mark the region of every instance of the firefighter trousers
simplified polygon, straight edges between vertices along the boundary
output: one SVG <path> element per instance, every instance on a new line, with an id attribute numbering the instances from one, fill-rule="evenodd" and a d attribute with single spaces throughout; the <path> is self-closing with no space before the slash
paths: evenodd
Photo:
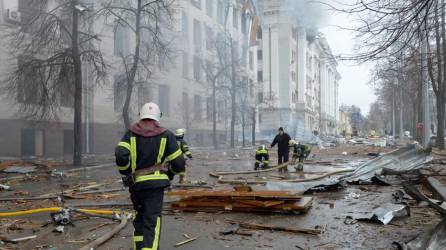
<path id="1" fill-rule="evenodd" d="M 131 196 L 136 215 L 133 221 L 134 229 L 133 238 L 135 250 L 158 250 L 159 246 L 161 230 L 161 217 L 163 205 L 164 188 L 155 188 L 153 189 L 146 189 L 132 192 Z"/>

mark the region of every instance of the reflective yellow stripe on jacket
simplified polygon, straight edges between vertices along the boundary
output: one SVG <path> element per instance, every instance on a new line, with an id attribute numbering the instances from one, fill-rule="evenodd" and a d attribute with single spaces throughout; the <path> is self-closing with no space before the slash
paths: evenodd
<path id="1" fill-rule="evenodd" d="M 159 172 L 161 171 L 156 171 L 155 173 L 147 175 L 145 175 L 137 177 L 135 181 L 136 183 L 145 181 L 156 180 L 169 180 L 168 176 L 166 174 Z M 162 159 L 164 155 L 165 150 L 167 141 L 167 138 L 161 138 L 160 145 L 157 158 L 156 165 L 158 165 L 162 163 Z M 136 148 L 135 150 L 135 156 L 136 154 Z M 136 163 L 135 161 L 135 165 L 136 167 Z"/>
<path id="2" fill-rule="evenodd" d="M 132 173 L 134 173 L 136 169 L 137 156 L 136 143 L 136 137 L 132 136 L 131 138 L 130 136 L 130 155 L 131 165 Z"/>

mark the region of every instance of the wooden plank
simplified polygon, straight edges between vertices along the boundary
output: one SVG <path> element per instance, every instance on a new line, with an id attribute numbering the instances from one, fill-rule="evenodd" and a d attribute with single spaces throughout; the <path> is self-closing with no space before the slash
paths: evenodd
<path id="1" fill-rule="evenodd" d="M 312 229 L 292 228 L 285 227 L 272 225 L 263 224 L 251 223 L 239 222 L 231 220 L 227 220 L 228 222 L 233 224 L 237 224 L 241 227 L 249 229 L 271 230 L 274 231 L 282 231 L 296 233 L 300 233 L 313 235 L 317 235 L 321 233 L 321 231 L 320 230 Z"/>
<path id="2" fill-rule="evenodd" d="M 168 196 L 176 196 L 199 197 L 256 197 L 269 198 L 284 199 L 288 198 L 297 199 L 303 197 L 298 194 L 285 191 L 255 191 L 249 192 L 227 191 L 201 191 L 203 190 L 196 191 L 180 190 L 178 191 L 172 191 L 165 194 Z"/>
<path id="3" fill-rule="evenodd" d="M 219 199 L 204 198 L 200 198 L 196 200 L 192 199 L 176 201 L 171 204 L 172 209 L 175 209 L 185 211 L 227 211 L 250 212 L 304 212 L 308 210 L 311 206 L 312 202 L 312 197 L 304 197 L 298 201 L 282 201 L 279 203 L 272 203 L 275 201 L 263 201 L 264 203 L 250 203 L 255 201 L 240 201 L 236 200 L 232 201 L 226 201 Z"/>
<path id="4" fill-rule="evenodd" d="M 429 188 L 433 193 L 434 198 L 437 199 L 444 201 L 446 201 L 446 187 L 437 179 L 433 177 L 429 177 L 428 179 L 427 177 L 427 185 Z"/>

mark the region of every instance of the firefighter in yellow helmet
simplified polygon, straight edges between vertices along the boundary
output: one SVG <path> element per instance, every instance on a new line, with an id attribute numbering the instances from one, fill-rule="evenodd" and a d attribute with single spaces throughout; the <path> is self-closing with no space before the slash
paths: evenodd
<path id="1" fill-rule="evenodd" d="M 175 137 L 177 141 L 177 143 L 179 147 L 182 152 L 185 159 L 187 158 L 192 159 L 192 155 L 189 149 L 189 147 L 187 143 L 184 139 L 184 137 L 186 130 L 183 128 L 179 129 L 178 128 L 175 132 Z M 179 183 L 183 183 L 186 181 L 186 177 L 185 172 L 183 172 L 179 174 Z"/>
<path id="2" fill-rule="evenodd" d="M 265 169 L 269 167 L 269 154 L 267 149 L 265 145 L 262 145 L 258 147 L 255 153 L 255 161 L 256 159 L 254 170 L 263 169 Z"/>
<path id="3" fill-rule="evenodd" d="M 123 179 L 124 185 L 129 187 L 131 198 L 136 215 L 133 221 L 134 229 L 133 238 L 134 244 L 134 248 L 138 250 L 145 249 L 150 249 L 157 250 L 159 246 L 161 227 L 161 215 L 163 207 L 164 189 L 170 185 L 170 181 L 174 175 L 185 171 L 185 162 L 183 155 L 176 142 L 174 134 L 160 125 L 161 112 L 157 104 L 153 103 L 146 103 L 142 107 L 139 115 L 140 119 L 138 123 L 133 124 L 123 137 L 116 147 L 115 152 L 116 162 L 119 172 L 124 175 Z"/>

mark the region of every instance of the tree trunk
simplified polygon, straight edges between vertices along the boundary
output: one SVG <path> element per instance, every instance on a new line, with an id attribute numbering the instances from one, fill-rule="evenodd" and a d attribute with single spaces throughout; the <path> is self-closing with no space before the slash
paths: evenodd
<path id="1" fill-rule="evenodd" d="M 231 48 L 231 99 L 231 114 L 230 135 L 230 147 L 233 148 L 235 147 L 235 130 L 236 110 L 236 80 L 235 57 L 234 53 L 235 53 L 232 38 L 230 42 Z"/>
<path id="2" fill-rule="evenodd" d="M 255 132 L 256 128 L 256 111 L 255 107 L 253 107 L 252 112 L 252 146 L 255 146 L 256 142 Z"/>
<path id="3" fill-rule="evenodd" d="M 444 122 L 443 122 L 445 118 L 445 110 L 444 99 L 442 95 L 438 95 L 436 100 L 437 108 L 437 122 L 438 120 L 437 129 L 437 134 L 436 145 L 439 149 L 443 149 L 445 148 L 444 131 Z"/>
<path id="4" fill-rule="evenodd" d="M 136 19 L 135 20 L 136 24 L 135 35 L 135 47 L 133 59 L 132 66 L 129 72 L 127 72 L 127 84 L 126 97 L 122 112 L 124 123 L 125 128 L 128 129 L 130 125 L 129 109 L 133 91 L 135 78 L 138 67 L 139 61 L 140 50 L 141 20 L 142 4 L 142 0 L 138 0 L 137 3 Z"/>
<path id="5" fill-rule="evenodd" d="M 246 145 L 245 130 L 245 110 L 247 109 L 243 108 L 243 111 L 241 115 L 242 117 L 241 116 L 242 120 L 242 144 L 244 148 Z"/>
<path id="6" fill-rule="evenodd" d="M 216 80 L 218 79 L 213 79 L 212 84 L 212 106 L 213 124 L 213 143 L 214 149 L 216 149 L 218 148 L 217 137 L 217 119 L 216 100 Z"/>
<path id="7" fill-rule="evenodd" d="M 445 19 L 446 19 L 445 7 L 444 5 L 445 1 L 441 0 L 441 6 L 440 4 L 441 12 L 441 38 L 442 50 L 441 59 L 438 60 L 443 62 L 442 63 L 443 68 L 442 73 L 443 73 L 442 78 L 438 80 L 438 90 L 440 98 L 437 97 L 437 104 L 437 146 L 441 149 L 445 148 L 444 130 L 445 110 L 445 91 L 446 89 L 444 85 L 446 84 L 446 44 L 446 26 L 445 28 L 446 23 Z M 438 42 L 436 46 L 441 46 Z"/>
<path id="8" fill-rule="evenodd" d="M 79 4 L 79 0 L 72 0 L 72 5 L 71 7 L 73 12 L 72 21 L 72 54 L 74 65 L 74 82 L 75 86 L 74 101 L 74 134 L 73 132 L 74 140 L 73 165 L 78 166 L 82 165 L 82 76 L 81 63 L 79 48 L 79 32 L 78 28 L 79 22 L 79 13 L 75 6 Z"/>

